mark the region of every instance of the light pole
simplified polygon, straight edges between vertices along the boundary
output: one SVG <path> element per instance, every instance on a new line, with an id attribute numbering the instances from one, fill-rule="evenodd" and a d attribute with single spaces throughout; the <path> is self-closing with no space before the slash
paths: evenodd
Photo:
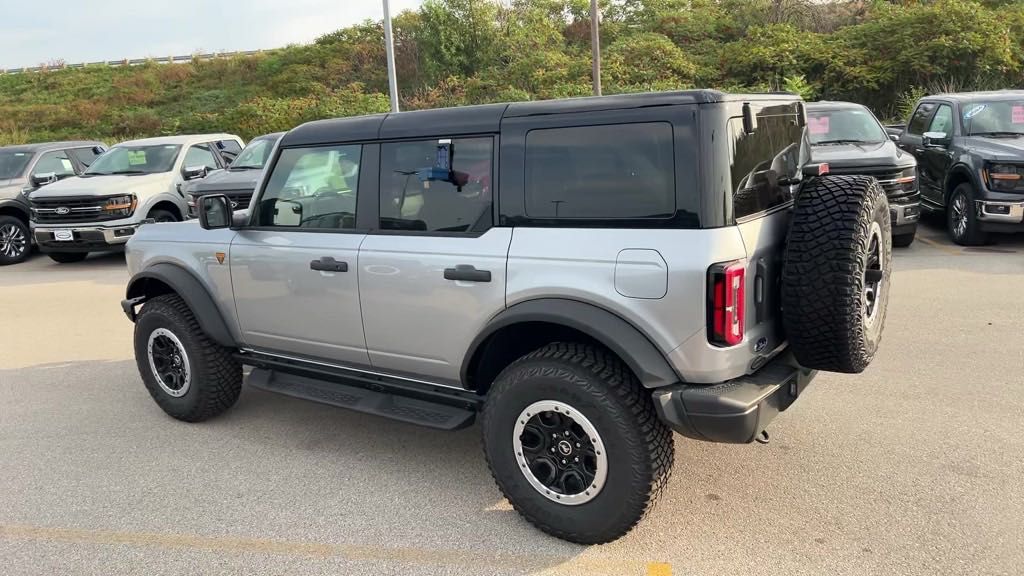
<path id="1" fill-rule="evenodd" d="M 392 112 L 399 112 L 398 89 L 397 85 L 391 17 L 388 0 L 383 0 L 384 22 L 384 28 L 386 47 L 386 52 L 389 84 L 390 102 Z"/>
<path id="2" fill-rule="evenodd" d="M 599 16 L 598 0 L 591 0 L 590 14 L 591 18 L 592 62 L 592 71 L 593 91 L 594 95 L 599 96 L 602 94 L 601 83 L 601 64 L 599 30 Z"/>

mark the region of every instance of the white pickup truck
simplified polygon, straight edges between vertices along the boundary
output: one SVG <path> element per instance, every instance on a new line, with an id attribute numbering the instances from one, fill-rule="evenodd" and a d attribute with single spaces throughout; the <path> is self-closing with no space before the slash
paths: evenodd
<path id="1" fill-rule="evenodd" d="M 113 147 L 95 160 L 80 177 L 61 180 L 32 193 L 29 197 L 36 244 L 56 262 L 67 263 L 83 260 L 89 252 L 124 250 L 124 245 L 143 221 L 149 219 L 159 222 L 181 221 L 187 217 L 188 209 L 182 188 L 185 182 L 204 177 L 210 171 L 225 168 L 243 148 L 244 143 L 238 136 L 227 134 L 207 134 L 151 138 L 124 142 Z"/>

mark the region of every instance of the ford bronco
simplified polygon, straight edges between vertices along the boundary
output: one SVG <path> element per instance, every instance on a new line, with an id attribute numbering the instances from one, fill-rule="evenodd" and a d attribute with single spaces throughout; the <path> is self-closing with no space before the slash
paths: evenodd
<path id="1" fill-rule="evenodd" d="M 872 176 L 831 176 L 809 169 L 805 105 L 792 95 L 733 95 L 704 90 L 487 105 L 307 122 L 278 141 L 248 212 L 234 212 L 226 195 L 201 197 L 198 222 L 143 226 L 126 245 L 131 278 L 121 307 L 135 324 L 134 350 L 142 380 L 157 404 L 173 418 L 194 423 L 217 415 L 234 405 L 242 389 L 244 364 L 252 368 L 245 383 L 261 389 L 440 429 L 462 429 L 479 416 L 485 456 L 501 492 L 524 517 L 548 534 L 579 543 L 604 543 L 624 535 L 646 514 L 666 484 L 674 461 L 673 432 L 711 442 L 747 443 L 763 437 L 769 422 L 796 401 L 819 370 L 854 373 L 864 370 L 877 350 L 885 319 L 891 272 L 891 221 L 885 193 Z M 306 169 L 327 163 L 331 172 Z"/>

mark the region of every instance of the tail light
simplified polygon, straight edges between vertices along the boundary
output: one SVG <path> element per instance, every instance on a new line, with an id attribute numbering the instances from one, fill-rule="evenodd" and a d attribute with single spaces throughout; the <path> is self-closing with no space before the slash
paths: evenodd
<path id="1" fill-rule="evenodd" d="M 709 300 L 708 321 L 709 327 L 708 336 L 711 343 L 722 346 L 733 346 L 742 342 L 744 336 L 745 304 L 745 279 L 746 261 L 739 260 L 713 265 L 709 270 Z"/>

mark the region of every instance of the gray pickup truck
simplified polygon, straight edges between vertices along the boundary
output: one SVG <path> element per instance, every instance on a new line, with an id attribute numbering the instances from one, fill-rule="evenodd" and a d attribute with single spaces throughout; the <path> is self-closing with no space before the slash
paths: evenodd
<path id="1" fill-rule="evenodd" d="M 210 194 L 199 199 L 199 222 L 142 226 L 126 246 L 131 277 L 121 306 L 135 324 L 134 351 L 143 382 L 158 405 L 174 418 L 195 423 L 230 409 L 241 393 L 244 365 L 252 366 L 248 386 L 439 429 L 461 429 L 480 416 L 485 456 L 500 490 L 525 518 L 549 534 L 578 543 L 605 543 L 626 534 L 648 511 L 667 482 L 674 459 L 673 431 L 702 441 L 744 443 L 766 437 L 765 427 L 801 395 L 818 370 L 856 373 L 865 369 L 877 350 L 885 319 L 891 272 L 891 221 L 885 193 L 872 177 L 823 175 L 809 168 L 805 104 L 788 95 L 731 95 L 713 91 L 686 91 L 466 107 L 318 121 L 293 129 L 277 143 L 248 212 L 233 212 L 228 196 Z"/>

